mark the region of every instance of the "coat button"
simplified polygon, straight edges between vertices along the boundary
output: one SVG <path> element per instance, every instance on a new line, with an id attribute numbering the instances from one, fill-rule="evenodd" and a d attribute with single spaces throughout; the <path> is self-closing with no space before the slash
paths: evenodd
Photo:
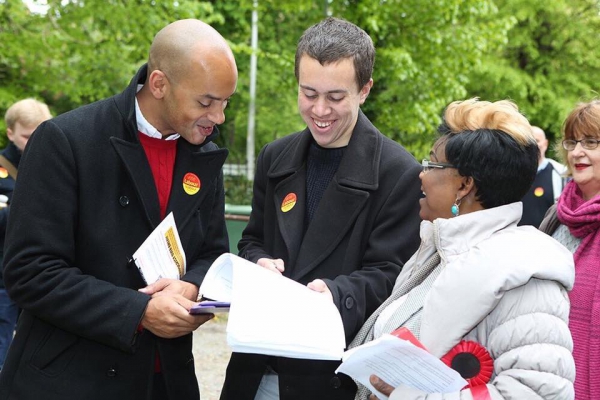
<path id="1" fill-rule="evenodd" d="M 351 297 L 347 297 L 345 301 L 345 307 L 348 309 L 352 309 L 354 305 L 354 299 Z"/>
<path id="2" fill-rule="evenodd" d="M 127 196 L 122 196 L 119 198 L 119 202 L 122 207 L 127 207 L 125 206 L 129 205 L 130 200 L 129 199 Z"/>
<path id="3" fill-rule="evenodd" d="M 115 368 L 111 368 L 107 371 L 106 375 L 109 377 L 115 377 L 117 374 L 117 372 Z"/>
<path id="4" fill-rule="evenodd" d="M 330 385 L 335 389 L 339 389 L 341 386 L 341 382 L 340 378 L 336 376 L 337 377 L 333 377 L 330 381 Z"/>

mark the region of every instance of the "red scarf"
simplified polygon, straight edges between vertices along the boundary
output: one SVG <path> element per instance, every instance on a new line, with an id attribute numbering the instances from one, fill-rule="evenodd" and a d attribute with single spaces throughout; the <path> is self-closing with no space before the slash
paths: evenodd
<path id="1" fill-rule="evenodd" d="M 575 281 L 573 290 L 569 294 L 571 304 L 569 322 L 569 327 L 573 336 L 574 348 L 573 354 L 576 366 L 575 397 L 578 400 L 600 399 L 600 247 L 600 194 L 587 201 L 583 199 L 582 194 L 575 182 L 571 181 L 566 186 L 560 197 L 557 207 L 557 215 L 560 222 L 568 227 L 571 234 L 582 240 L 574 254 L 575 270 Z"/>

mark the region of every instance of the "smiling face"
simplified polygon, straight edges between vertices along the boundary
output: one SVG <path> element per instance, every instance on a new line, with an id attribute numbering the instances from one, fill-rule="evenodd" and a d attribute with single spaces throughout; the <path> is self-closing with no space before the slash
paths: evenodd
<path id="1" fill-rule="evenodd" d="M 215 125 L 222 124 L 225 120 L 224 110 L 230 98 L 235 91 L 237 82 L 237 71 L 234 60 L 219 54 L 193 63 L 189 70 L 176 79 L 158 70 L 152 72 L 160 74 L 157 78 L 164 82 L 162 93 L 163 107 L 160 125 L 156 127 L 164 136 L 174 133 L 180 134 L 182 138 L 193 144 L 202 144 L 212 133 Z"/>
<path id="2" fill-rule="evenodd" d="M 462 179 L 455 168 L 447 168 L 441 169 L 433 168 L 427 172 L 422 171 L 419 176 L 422 184 L 421 188 L 425 196 L 419 200 L 420 206 L 420 218 L 431 222 L 438 218 L 453 218 L 451 210 L 461 187 Z M 437 141 L 430 152 L 430 161 L 440 163 L 448 163 L 445 154 L 445 141 L 443 137 Z"/>
<path id="3" fill-rule="evenodd" d="M 326 148 L 339 148 L 348 144 L 358 117 L 359 109 L 366 99 L 372 86 L 372 79 L 360 90 L 357 88 L 355 69 L 351 58 L 346 58 L 334 63 L 322 65 L 312 57 L 305 55 L 300 59 L 299 73 L 298 109 L 317 144 Z"/>
<path id="4" fill-rule="evenodd" d="M 579 142 L 572 151 L 567 151 L 567 159 L 572 175 L 573 179 L 581 190 L 584 199 L 588 200 L 600 194 L 600 146 L 592 150 L 584 149 Z M 575 139 L 576 140 L 583 139 L 583 136 Z M 590 138 L 598 139 L 598 137 L 592 137 Z"/>

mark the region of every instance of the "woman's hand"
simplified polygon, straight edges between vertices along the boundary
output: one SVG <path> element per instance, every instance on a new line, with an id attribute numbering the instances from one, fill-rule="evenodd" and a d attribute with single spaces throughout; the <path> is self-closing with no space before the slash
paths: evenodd
<path id="1" fill-rule="evenodd" d="M 389 397 L 394 390 L 395 388 L 385 382 L 375 375 L 371 375 L 369 380 L 373 387 L 381 393 Z M 376 400 L 379 398 L 372 394 L 369 398 L 371 400 Z"/>

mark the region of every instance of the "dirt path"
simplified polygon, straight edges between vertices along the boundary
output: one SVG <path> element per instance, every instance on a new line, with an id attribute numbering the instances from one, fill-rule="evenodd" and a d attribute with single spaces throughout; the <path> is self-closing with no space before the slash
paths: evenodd
<path id="1" fill-rule="evenodd" d="M 226 368 L 231 352 L 226 342 L 226 327 L 227 317 L 219 314 L 216 318 L 208 322 L 195 331 L 193 340 L 196 374 L 200 383 L 201 400 L 218 400 L 224 379 Z"/>

